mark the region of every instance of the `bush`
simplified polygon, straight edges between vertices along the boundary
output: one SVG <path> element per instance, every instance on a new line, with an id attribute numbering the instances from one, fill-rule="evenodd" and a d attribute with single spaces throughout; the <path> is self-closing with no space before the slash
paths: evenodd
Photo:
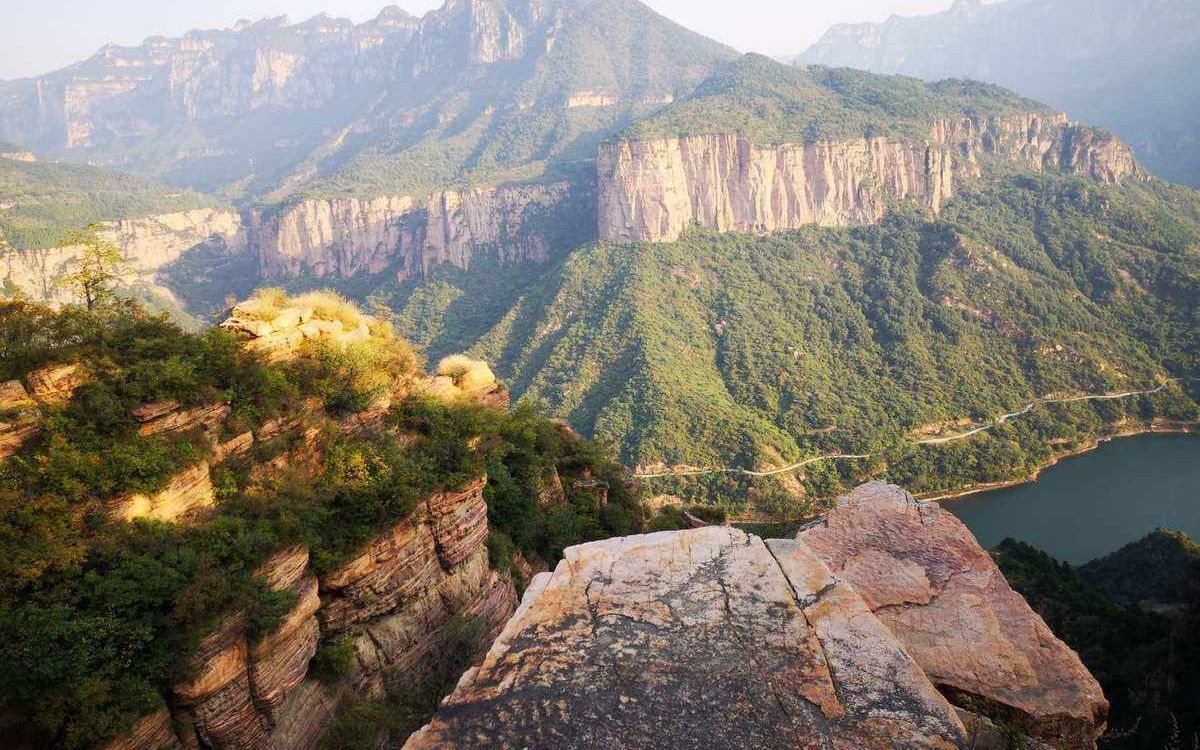
<path id="1" fill-rule="evenodd" d="M 329 640 L 322 640 L 310 663 L 310 674 L 317 679 L 324 683 L 329 684 L 336 682 L 349 674 L 355 662 L 356 654 L 353 642 L 349 637 Z"/>

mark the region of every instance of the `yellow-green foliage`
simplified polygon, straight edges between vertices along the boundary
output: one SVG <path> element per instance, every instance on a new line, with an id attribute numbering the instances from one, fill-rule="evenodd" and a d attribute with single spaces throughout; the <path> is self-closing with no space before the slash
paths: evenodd
<path id="1" fill-rule="evenodd" d="M 471 359 L 465 355 L 460 354 L 447 357 L 440 361 L 437 370 L 437 375 L 451 378 L 454 382 L 455 386 L 461 390 L 471 392 L 482 390 L 492 387 L 496 381 L 496 377 L 486 362 Z"/>
<path id="2" fill-rule="evenodd" d="M 236 316 L 244 319 L 270 321 L 274 320 L 284 308 L 288 306 L 288 295 L 282 288 L 263 288 L 258 290 L 247 300 L 237 305 L 235 309 Z"/>
<path id="3" fill-rule="evenodd" d="M 366 317 L 354 304 L 335 292 L 328 290 L 320 290 L 306 293 L 291 299 L 287 307 L 313 310 L 314 318 L 327 321 L 341 321 L 347 330 L 352 330 L 357 328 L 364 322 Z"/>
<path id="4" fill-rule="evenodd" d="M 235 309 L 236 317 L 253 320 L 274 321 L 284 310 L 311 310 L 314 319 L 332 322 L 340 321 L 347 330 L 353 330 L 369 320 L 354 304 L 335 292 L 327 290 L 314 291 L 291 297 L 282 288 L 264 288 L 258 290 L 246 301 L 239 304 Z"/>
<path id="5" fill-rule="evenodd" d="M 320 397 L 331 411 L 345 413 L 365 410 L 379 403 L 390 394 L 401 394 L 408 391 L 408 386 L 421 368 L 419 358 L 406 341 L 395 336 L 388 323 L 376 323 L 371 340 L 341 344 L 328 340 L 309 342 L 301 351 L 301 357 L 294 365 L 294 375 L 308 391 Z"/>

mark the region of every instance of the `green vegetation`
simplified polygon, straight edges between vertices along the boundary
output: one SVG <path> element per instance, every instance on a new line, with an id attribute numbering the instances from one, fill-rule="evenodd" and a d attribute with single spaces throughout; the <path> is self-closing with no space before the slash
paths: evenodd
<path id="1" fill-rule="evenodd" d="M 798 143 L 852 138 L 889 136 L 920 140 L 928 137 L 935 119 L 946 117 L 989 116 L 1031 112 L 1050 113 L 1047 108 L 1001 88 L 971 81 L 946 81 L 927 85 L 916 78 L 881 76 L 847 68 L 797 67 L 784 65 L 761 55 L 749 54 L 730 64 L 700 85 L 691 95 L 660 112 L 636 123 L 622 134 L 622 138 L 643 139 L 736 132 L 759 144 Z"/>
<path id="2" fill-rule="evenodd" d="M 93 310 L 99 305 L 112 298 L 115 286 L 128 271 L 128 265 L 120 250 L 111 242 L 100 236 L 101 227 L 97 224 L 89 224 L 85 229 L 67 233 L 63 245 L 80 247 L 79 256 L 72 261 L 70 271 L 58 282 L 76 296 L 88 310 Z"/>
<path id="3" fill-rule="evenodd" d="M 267 588 L 255 572 L 271 553 L 300 542 L 308 546 L 317 572 L 330 570 L 433 493 L 487 474 L 492 480 L 486 494 L 494 531 L 528 557 L 554 562 L 564 546 L 640 528 L 637 506 L 615 466 L 602 453 L 524 406 L 510 415 L 465 401 L 448 404 L 403 389 L 420 365 L 409 348 L 377 323 L 369 347 L 306 347 L 292 363 L 271 365 L 244 350 L 231 334 L 218 329 L 191 335 L 133 305 L 108 302 L 91 311 L 74 307 L 55 312 L 23 303 L 0 304 L 0 379 L 23 378 L 45 363 L 80 362 L 83 384 L 66 405 L 43 408 L 43 431 L 0 467 L 0 732 L 29 740 L 35 747 L 88 748 L 128 727 L 134 719 L 154 709 L 200 637 L 235 613 L 251 639 L 267 631 L 294 603 Z M 283 416 L 316 428 L 317 463 L 310 444 L 295 433 L 258 441 L 248 456 L 230 461 L 213 472 L 219 505 L 201 524 L 110 520 L 108 506 L 124 493 L 156 491 L 181 470 L 209 457 L 210 443 L 197 433 L 139 436 L 133 408 L 164 399 L 197 406 L 227 400 L 233 410 L 223 429 L 232 436 Z M 348 435 L 339 430 L 336 417 L 374 399 L 383 383 L 400 394 L 382 427 Z M 551 469 L 565 478 L 565 501 L 543 511 L 536 500 Z M 315 665 L 326 680 L 345 669 L 345 645 L 326 644 Z M 608 483 L 607 504 L 568 479 L 587 475 Z M 350 315 L 343 303 L 325 297 L 327 315 Z M 446 660 L 469 658 L 470 652 L 451 651 Z M 262 471 L 270 459 L 282 459 L 279 469 Z"/>
<path id="4" fill-rule="evenodd" d="M 875 461 L 813 464 L 804 470 L 807 495 L 825 498 L 867 476 L 885 476 L 921 493 L 1023 476 L 1059 452 L 1083 445 L 1122 419 L 1131 427 L 1154 417 L 1196 422 L 1196 386 L 1177 382 L 1158 395 L 1117 401 L 1046 405 L 975 438 L 941 446 L 914 446 L 909 432 L 956 420 L 981 425 L 1047 394 L 1111 392 L 1152 388 L 1163 378 L 1200 374 L 1200 344 L 1194 334 L 1200 317 L 1200 196 L 1154 182 L 1115 188 L 1068 176 L 1010 174 L 961 185 L 957 196 L 936 219 L 914 208 L 897 208 L 878 226 L 843 229 L 812 228 L 761 237 L 692 231 L 676 243 L 585 246 L 541 275 L 496 294 L 514 300 L 506 310 L 487 302 L 503 275 L 456 273 L 439 276 L 429 288 L 406 288 L 390 297 L 402 332 L 438 354 L 463 348 L 494 365 L 518 397 L 540 401 L 582 433 L 613 443 L 627 465 L 776 466 L 824 453 L 871 453 Z M 795 485 L 721 476 L 653 483 L 652 488 L 693 500 L 717 497 L 758 507 L 771 515 L 805 512 L 795 506 Z"/>
<path id="5" fill-rule="evenodd" d="M 6 238 L 14 250 L 22 252 L 63 246 L 67 227 L 78 227 L 97 222 L 112 221 L 173 212 L 211 205 L 209 201 L 198 194 L 186 191 L 173 191 L 141 178 L 94 167 L 40 162 L 30 163 L 0 158 L 0 236 Z"/>
<path id="6" fill-rule="evenodd" d="M 1102 567 L 1084 566 L 1092 569 L 1085 579 L 1077 570 L 1024 543 L 1006 540 L 992 553 L 1011 585 L 1028 599 L 1054 632 L 1076 651 L 1102 685 L 1111 705 L 1108 736 L 1102 740 L 1102 746 L 1122 750 L 1159 750 L 1165 747 L 1189 747 L 1193 736 L 1200 733 L 1200 563 L 1195 558 L 1183 581 L 1184 585 L 1169 599 L 1153 601 L 1157 604 L 1174 607 L 1170 615 L 1120 604 L 1106 596 L 1101 587 L 1117 586 L 1142 572 L 1142 557 L 1122 551 L 1110 556 Z M 1183 534 L 1156 532 L 1152 537 L 1130 546 L 1137 550 L 1164 549 L 1169 538 L 1181 553 L 1196 548 Z M 1145 587 L 1139 599 L 1155 600 L 1154 576 L 1139 578 Z"/>
<path id="7" fill-rule="evenodd" d="M 1123 605 L 1133 606 L 1143 601 L 1175 602 L 1184 600 L 1200 563 L 1200 547 L 1182 532 L 1159 528 L 1146 537 L 1102 558 L 1090 562 L 1078 569 L 1082 578 L 1105 593 L 1110 598 Z"/>

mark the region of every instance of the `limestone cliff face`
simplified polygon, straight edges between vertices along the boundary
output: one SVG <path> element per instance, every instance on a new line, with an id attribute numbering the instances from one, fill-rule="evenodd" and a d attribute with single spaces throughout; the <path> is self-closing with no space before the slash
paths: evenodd
<path id="1" fill-rule="evenodd" d="M 102 234 L 121 249 L 133 272 L 133 277 L 123 280 L 158 287 L 161 273 L 188 251 L 201 246 L 208 246 L 230 255 L 247 252 L 248 247 L 241 216 L 233 211 L 206 208 L 107 223 Z M 6 254 L 0 271 L 5 279 L 23 290 L 33 298 L 47 302 L 70 301 L 70 291 L 55 283 L 65 273 L 79 253 L 78 247 L 61 247 L 48 250 L 20 251 Z"/>
<path id="2" fill-rule="evenodd" d="M 1095 679 L 1013 590 L 962 524 L 936 506 L 917 503 L 900 488 L 872 483 L 839 500 L 837 509 L 790 540 L 765 541 L 735 529 L 713 527 L 616 539 L 570 548 L 555 571 L 534 577 L 519 608 L 479 667 L 468 670 L 431 723 L 409 739 L 405 750 L 605 747 L 659 748 L 667 736 L 671 747 L 698 750 L 717 747 L 1004 748 L 1003 725 L 1025 731 L 1025 747 L 1091 749 L 1104 727 L 1107 705 Z"/>
<path id="3" fill-rule="evenodd" d="M 479 255 L 492 254 L 501 262 L 546 261 L 554 251 L 569 249 L 556 239 L 572 227 L 592 225 L 588 218 L 579 218 L 581 199 L 567 182 L 544 185 L 515 185 L 496 188 L 444 191 L 420 200 L 405 195 L 370 199 L 342 198 L 305 200 L 270 216 L 257 216 L 252 219 L 252 234 L 263 279 L 284 278 L 305 274 L 343 278 L 362 273 L 377 274 L 394 267 L 401 278 L 419 278 L 435 265 L 448 263 L 466 270 Z"/>
<path id="4" fill-rule="evenodd" d="M 880 138 L 759 146 L 734 133 L 639 141 L 619 140 L 602 145 L 598 156 L 599 192 L 598 222 L 600 238 L 615 241 L 673 241 L 693 222 L 717 231 L 764 233 L 807 225 L 838 226 L 869 224 L 879 220 L 892 202 L 910 201 L 937 211 L 952 194 L 955 176 L 977 176 L 988 158 L 1010 160 L 1038 170 L 1052 166 L 1086 175 L 1105 183 L 1116 183 L 1139 170 L 1129 149 L 1114 139 L 1070 124 L 1064 116 L 1027 115 L 1004 118 L 956 118 L 937 121 L 926 139 L 919 142 Z"/>

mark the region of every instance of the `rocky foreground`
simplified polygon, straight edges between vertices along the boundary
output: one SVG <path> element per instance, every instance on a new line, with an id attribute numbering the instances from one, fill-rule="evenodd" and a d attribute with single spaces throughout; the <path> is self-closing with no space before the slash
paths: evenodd
<path id="1" fill-rule="evenodd" d="M 935 506 L 918 503 L 900 488 L 874 483 L 849 494 L 825 519 L 802 530 L 795 540 L 766 541 L 735 529 L 718 527 L 607 540 L 570 549 L 555 571 L 538 576 L 481 666 L 466 673 L 433 722 L 411 738 L 405 748 L 758 748 L 1002 748 L 1015 731 L 1043 748 L 1091 748 L 1103 730 L 1108 706 L 1097 682 L 1014 591 L 961 523 Z"/>

